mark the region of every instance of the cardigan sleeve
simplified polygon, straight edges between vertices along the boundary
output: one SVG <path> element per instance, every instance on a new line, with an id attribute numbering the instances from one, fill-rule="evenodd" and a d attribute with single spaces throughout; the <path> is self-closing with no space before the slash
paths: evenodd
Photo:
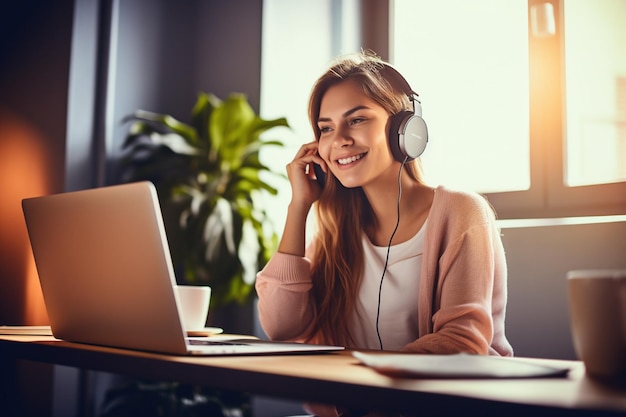
<path id="1" fill-rule="evenodd" d="M 277 252 L 257 275 L 256 284 L 256 290 L 259 297 L 258 310 L 260 323 L 264 331 L 270 339 L 285 341 L 303 341 L 304 337 L 308 332 L 315 316 L 315 309 L 313 305 L 311 293 L 312 283 L 310 269 L 310 262 L 308 258 Z"/>
<path id="2" fill-rule="evenodd" d="M 413 352 L 446 354 L 462 352 L 481 354 L 512 355 L 512 350 L 504 337 L 504 310 L 506 303 L 506 267 L 504 253 L 495 222 L 495 217 L 487 202 L 480 196 L 467 193 L 451 192 L 442 188 L 438 188 L 431 212 L 426 236 L 421 281 L 419 304 L 419 339 L 405 346 L 403 350 Z"/>

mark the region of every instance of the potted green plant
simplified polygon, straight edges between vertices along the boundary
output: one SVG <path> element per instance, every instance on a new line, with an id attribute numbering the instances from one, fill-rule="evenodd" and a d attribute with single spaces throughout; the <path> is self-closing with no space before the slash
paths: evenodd
<path id="1" fill-rule="evenodd" d="M 212 94 L 200 93 L 192 110 L 190 123 L 184 123 L 169 115 L 139 110 L 126 118 L 124 122 L 132 122 L 123 146 L 126 153 L 122 160 L 121 180 L 125 182 L 143 180 L 151 180 L 157 188 L 173 260 L 179 284 L 208 285 L 212 287 L 211 308 L 234 303 L 244 303 L 252 296 L 256 273 L 263 267 L 277 247 L 278 237 L 259 198 L 261 192 L 277 195 L 277 190 L 262 177 L 266 174 L 277 176 L 284 180 L 285 176 L 274 171 L 259 161 L 259 151 L 266 146 L 283 146 L 282 141 L 265 139 L 261 134 L 276 127 L 289 127 L 286 119 L 265 120 L 258 116 L 242 94 L 232 94 L 224 101 Z"/>

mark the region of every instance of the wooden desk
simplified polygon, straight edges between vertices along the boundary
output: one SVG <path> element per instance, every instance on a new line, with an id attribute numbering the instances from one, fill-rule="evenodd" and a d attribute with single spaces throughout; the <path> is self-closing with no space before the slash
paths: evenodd
<path id="1" fill-rule="evenodd" d="M 510 360 L 533 360 L 542 363 L 570 366 L 572 370 L 567 378 L 476 380 L 446 380 L 389 378 L 361 365 L 347 352 L 313 355 L 252 356 L 240 357 L 182 357 L 71 343 L 44 336 L 14 336 L 0 335 L 0 359 L 8 362 L 21 359 L 65 365 L 79 368 L 104 371 L 146 378 L 169 380 L 290 399 L 322 402 L 420 414 L 427 410 L 440 415 L 457 415 L 461 412 L 471 415 L 496 415 L 501 416 L 524 415 L 626 415 L 626 387 L 612 387 L 601 384 L 587 377 L 581 362 L 514 358 Z"/>

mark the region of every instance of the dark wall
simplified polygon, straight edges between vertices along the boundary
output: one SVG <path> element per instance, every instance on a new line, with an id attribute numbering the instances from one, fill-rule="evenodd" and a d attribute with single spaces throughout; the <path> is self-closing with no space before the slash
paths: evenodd
<path id="1" fill-rule="evenodd" d="M 223 97 L 232 92 L 244 92 L 258 112 L 260 89 L 262 0 L 135 0 L 131 1 L 117 0 L 28 0 L 8 2 L 0 13 L 0 324 L 43 324 L 47 322 L 21 210 L 21 198 L 83 188 L 115 182 L 114 170 L 128 126 L 121 123 L 123 117 L 138 109 L 167 113 L 186 121 L 199 91 L 211 92 Z"/>
<path id="2" fill-rule="evenodd" d="M 21 199 L 28 197 L 62 191 L 64 187 L 69 73 L 74 0 L 36 1 L 5 1 L 0 11 L 0 324 L 47 324 L 47 319 L 21 210 Z M 0 415 L 50 416 L 52 400 L 51 384 L 54 376 L 52 366 L 22 361 L 10 365 L 16 368 L 3 369 L 2 393 L 0 397 Z"/>
<path id="3" fill-rule="evenodd" d="M 260 90 L 262 0 L 211 1 L 203 0 L 135 0 L 131 2 L 119 1 L 117 10 L 113 10 L 114 24 L 112 28 L 114 60 L 110 62 L 108 84 L 112 106 L 109 116 L 111 124 L 107 128 L 107 151 L 109 172 L 106 181 L 115 183 L 115 165 L 128 125 L 121 124 L 122 118 L 138 109 L 170 114 L 184 121 L 189 120 L 192 108 L 200 91 L 213 93 L 223 98 L 233 92 L 241 92 L 247 95 L 253 107 L 258 111 Z"/>
<path id="4" fill-rule="evenodd" d="M 39 292 L 37 276 L 33 269 L 32 258 L 21 211 L 21 199 L 30 196 L 62 191 L 64 182 L 65 148 L 67 97 L 73 14 L 73 0 L 62 0 L 54 2 L 40 1 L 10 2 L 0 14 L 0 324 L 37 324 L 47 320 Z"/>

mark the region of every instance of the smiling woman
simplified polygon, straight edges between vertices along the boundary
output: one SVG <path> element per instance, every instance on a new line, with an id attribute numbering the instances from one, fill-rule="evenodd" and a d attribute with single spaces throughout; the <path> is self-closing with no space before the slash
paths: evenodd
<path id="1" fill-rule="evenodd" d="M 343 345 L 348 347 L 426 353 L 470 352 L 477 354 L 512 355 L 512 349 L 504 333 L 504 315 L 506 304 L 506 262 L 494 214 L 485 200 L 477 194 L 455 191 L 442 186 L 434 188 L 423 182 L 419 155 L 394 156 L 391 145 L 400 139 L 393 120 L 415 117 L 411 94 L 398 84 L 395 70 L 372 53 L 360 53 L 341 57 L 315 82 L 309 102 L 309 114 L 315 140 L 301 145 L 287 169 L 292 191 L 283 234 L 278 250 L 257 277 L 256 287 L 259 298 L 259 317 L 266 334 L 272 339 Z M 315 210 L 318 228 L 308 245 L 305 225 L 311 207 Z M 328 177 L 323 187 L 311 176 L 310 164 L 319 164 Z M 337 415 L 331 409 L 312 409 L 321 415 Z"/>

